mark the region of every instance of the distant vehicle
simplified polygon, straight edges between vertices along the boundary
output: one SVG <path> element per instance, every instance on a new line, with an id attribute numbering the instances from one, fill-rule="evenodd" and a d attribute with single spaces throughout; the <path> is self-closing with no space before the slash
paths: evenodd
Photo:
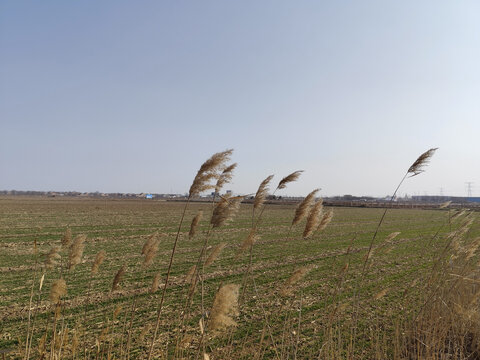
<path id="1" fill-rule="evenodd" d="M 151 194 L 146 194 L 145 198 L 148 199 L 153 199 L 153 195 Z"/>

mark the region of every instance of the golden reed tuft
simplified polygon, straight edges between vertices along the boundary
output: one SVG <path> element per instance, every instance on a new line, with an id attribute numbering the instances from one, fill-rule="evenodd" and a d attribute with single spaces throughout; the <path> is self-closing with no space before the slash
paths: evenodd
<path id="1" fill-rule="evenodd" d="M 144 260 L 142 266 L 147 267 L 151 265 L 158 251 L 159 243 L 158 235 L 159 234 L 155 233 L 148 238 L 144 245 L 142 249 L 142 255 L 144 255 Z"/>
<path id="2" fill-rule="evenodd" d="M 226 244 L 227 243 L 221 243 L 216 246 L 215 247 L 211 252 L 204 265 L 204 266 L 208 266 L 212 264 L 218 257 L 223 249 L 225 248 Z"/>
<path id="3" fill-rule="evenodd" d="M 145 255 L 150 249 L 152 247 L 153 247 L 158 236 L 158 234 L 156 231 L 154 234 L 150 235 L 144 244 L 142 248 L 142 250 L 141 255 Z"/>
<path id="4" fill-rule="evenodd" d="M 210 221 L 214 228 L 219 227 L 223 225 L 228 221 L 232 220 L 240 208 L 240 204 L 244 198 L 243 196 L 238 196 L 232 197 L 226 196 L 222 196 L 220 200 L 216 205 L 213 211 L 212 217 Z"/>
<path id="5" fill-rule="evenodd" d="M 55 280 L 52 285 L 49 296 L 50 301 L 54 304 L 56 304 L 61 300 L 59 299 L 67 294 L 67 288 L 65 280 L 62 277 L 61 279 Z"/>
<path id="6" fill-rule="evenodd" d="M 150 293 L 154 293 L 158 290 L 160 281 L 161 274 L 160 273 L 156 273 L 154 276 L 152 283 L 151 290 L 150 288 Z"/>
<path id="7" fill-rule="evenodd" d="M 434 155 L 435 151 L 439 148 L 432 148 L 420 155 L 417 159 L 411 166 L 408 170 L 407 173 L 411 173 L 412 175 L 410 176 L 415 176 L 425 171 L 423 168 L 428 164 L 431 158 Z"/>
<path id="8" fill-rule="evenodd" d="M 113 320 L 115 320 L 118 316 L 120 313 L 122 309 L 122 308 L 119 304 L 115 309 L 113 313 Z"/>
<path id="9" fill-rule="evenodd" d="M 91 274 L 97 274 L 100 266 L 103 262 L 106 256 L 106 252 L 103 250 L 101 250 L 101 251 L 97 253 L 96 257 L 92 265 L 91 272 Z"/>
<path id="10" fill-rule="evenodd" d="M 237 163 L 233 163 L 224 169 L 218 178 L 217 182 L 215 186 L 215 192 L 218 194 L 225 184 L 230 183 L 232 179 L 234 170 L 237 166 Z"/>
<path id="11" fill-rule="evenodd" d="M 294 285 L 296 284 L 306 276 L 314 267 L 313 265 L 309 265 L 298 268 L 292 274 L 287 280 L 283 286 L 280 290 L 280 294 L 284 296 L 290 295 L 292 294 L 294 289 Z"/>
<path id="12" fill-rule="evenodd" d="M 284 189 L 288 183 L 296 181 L 303 172 L 303 170 L 299 170 L 292 173 L 283 178 L 279 183 L 277 187 L 277 189 Z"/>
<path id="13" fill-rule="evenodd" d="M 269 190 L 269 184 L 272 179 L 273 179 L 274 175 L 271 175 L 262 181 L 256 193 L 254 200 L 254 204 L 253 206 L 254 210 L 255 210 L 260 207 L 264 203 Z"/>
<path id="14" fill-rule="evenodd" d="M 308 214 L 306 225 L 303 234 L 303 238 L 307 238 L 310 237 L 319 226 L 320 222 L 321 224 L 320 218 L 323 208 L 323 200 L 321 199 L 315 203 L 310 211 L 309 216 Z"/>
<path id="15" fill-rule="evenodd" d="M 387 236 L 385 240 L 386 244 L 387 243 L 391 241 L 397 237 L 400 233 L 401 232 L 393 232 Z"/>
<path id="16" fill-rule="evenodd" d="M 319 232 L 324 230 L 331 221 L 333 217 L 334 211 L 333 213 L 333 209 L 329 209 L 323 216 L 316 230 L 317 231 Z"/>
<path id="17" fill-rule="evenodd" d="M 304 218 L 310 209 L 315 199 L 315 196 L 319 189 L 315 189 L 310 193 L 300 202 L 296 208 L 294 217 L 292 222 L 292 226 L 296 225 L 299 222 Z"/>
<path id="18" fill-rule="evenodd" d="M 225 151 L 213 154 L 207 161 L 205 161 L 202 165 L 198 171 L 189 190 L 189 197 L 194 197 L 198 195 L 202 192 L 214 188 L 214 186 L 210 184 L 210 180 L 218 179 L 219 175 L 217 173 L 224 165 L 230 158 L 233 152 L 233 148 Z"/>
<path id="19" fill-rule="evenodd" d="M 124 264 L 117 272 L 115 276 L 113 281 L 111 290 L 112 292 L 118 289 L 119 288 L 119 284 L 121 281 L 126 271 L 126 265 Z"/>
<path id="20" fill-rule="evenodd" d="M 67 228 L 63 236 L 62 235 L 61 243 L 64 248 L 70 245 L 72 238 L 72 233 L 70 228 Z"/>
<path id="21" fill-rule="evenodd" d="M 233 318 L 239 314 L 238 307 L 239 285 L 233 284 L 228 284 L 220 287 L 220 288 L 215 296 L 210 315 L 210 320 L 209 325 L 210 329 L 213 333 L 217 333 L 231 326 L 237 325 Z"/>
<path id="22" fill-rule="evenodd" d="M 81 234 L 81 235 L 76 236 L 72 243 L 70 247 L 69 258 L 69 269 L 73 268 L 77 265 L 81 263 L 81 260 L 83 253 L 85 245 L 86 235 Z"/>
<path id="23" fill-rule="evenodd" d="M 52 268 L 58 264 L 58 260 L 62 257 L 61 256 L 59 253 L 59 248 L 55 247 L 52 247 L 46 255 L 46 258 L 44 263 L 47 268 Z"/>
<path id="24" fill-rule="evenodd" d="M 378 300 L 384 297 L 388 292 L 388 288 L 386 289 L 384 289 L 376 294 L 374 297 L 374 300 Z"/>
<path id="25" fill-rule="evenodd" d="M 453 202 L 451 201 L 447 201 L 445 202 L 440 204 L 438 208 L 441 209 L 443 209 L 449 207 L 449 205 Z"/>
<path id="26" fill-rule="evenodd" d="M 248 235 L 244 240 L 241 245 L 236 257 L 238 259 L 243 252 L 252 247 L 259 238 L 259 237 L 256 233 L 256 229 L 254 228 L 255 229 L 251 229 Z"/>
<path id="27" fill-rule="evenodd" d="M 191 239 L 195 236 L 198 226 L 198 225 L 202 218 L 203 214 L 202 210 L 201 212 L 200 210 L 195 217 L 192 220 L 189 233 L 189 239 Z"/>

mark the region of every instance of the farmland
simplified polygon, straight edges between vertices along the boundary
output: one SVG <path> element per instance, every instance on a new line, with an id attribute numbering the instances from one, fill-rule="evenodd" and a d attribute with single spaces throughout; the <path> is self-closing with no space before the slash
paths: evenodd
<path id="1" fill-rule="evenodd" d="M 155 348 L 157 354 L 175 353 L 194 358 L 201 340 L 204 351 L 217 358 L 262 356 L 266 358 L 285 357 L 311 358 L 318 355 L 330 336 L 336 338 L 336 352 L 348 351 L 348 341 L 354 336 L 354 353 L 367 358 L 380 351 L 386 356 L 393 349 L 384 345 L 395 339 L 394 333 L 406 313 L 421 307 L 423 279 L 430 269 L 435 255 L 445 242 L 443 235 L 449 230 L 449 210 L 390 210 L 374 243 L 370 261 L 362 279 L 362 271 L 371 239 L 383 209 L 335 208 L 333 220 L 326 229 L 306 239 L 302 238 L 304 222 L 290 229 L 295 206 L 268 205 L 257 231 L 259 237 L 252 250 L 251 275 L 244 280 L 250 257 L 249 253 L 239 254 L 240 245 L 248 235 L 252 225 L 252 205 L 243 204 L 232 222 L 210 231 L 207 252 L 222 242 L 226 245 L 214 262 L 204 269 L 202 287 L 195 294 L 179 340 L 178 334 L 189 286 L 184 277 L 197 260 L 209 228 L 209 216 L 212 206 L 207 203 L 193 203 L 188 207 L 180 234 Z M 130 337 L 131 357 L 140 357 L 147 351 L 153 332 L 161 291 L 149 292 L 154 276 L 159 273 L 161 290 L 184 204 L 144 200 L 95 200 L 87 199 L 2 197 L 0 201 L 0 290 L 1 298 L 0 347 L 10 349 L 12 358 L 21 354 L 27 331 L 28 308 L 33 278 L 35 291 L 33 302 L 37 314 L 33 348 L 51 324 L 53 309 L 48 297 L 53 280 L 64 277 L 68 294 L 63 298 L 60 331 L 81 334 L 87 345 L 87 354 L 102 353 L 103 342 L 115 350 Z M 223 333 L 200 340 L 199 320 L 202 306 L 208 311 L 219 286 L 226 283 L 242 285 L 236 326 L 225 329 Z M 65 268 L 66 251 L 59 250 L 62 259 L 52 268 L 44 268 L 45 254 L 54 246 L 61 247 L 61 239 L 68 227 L 74 236 L 81 234 L 87 235 L 81 263 L 71 270 Z M 158 252 L 150 266 L 143 266 L 142 246 L 153 233 L 158 233 Z M 301 266 L 310 271 L 288 291 L 283 291 L 286 280 Z M 189 238 L 190 221 L 200 209 L 205 213 L 195 237 Z M 91 264 L 101 249 L 107 254 L 97 274 L 91 275 Z M 113 277 L 124 264 L 126 270 L 117 290 L 111 292 Z M 469 238 L 478 236 L 478 225 L 472 224 Z M 401 232 L 396 238 L 385 244 L 385 237 L 394 232 Z M 45 274 L 41 294 L 37 290 L 41 274 Z M 359 330 L 353 336 L 351 330 L 353 321 Z M 328 336 L 327 325 L 336 333 Z M 64 357 L 69 354 L 65 343 Z M 32 351 L 33 359 L 38 350 Z"/>

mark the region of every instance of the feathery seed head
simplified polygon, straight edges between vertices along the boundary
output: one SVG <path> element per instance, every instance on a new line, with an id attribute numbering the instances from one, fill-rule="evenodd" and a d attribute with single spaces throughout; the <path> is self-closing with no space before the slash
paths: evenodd
<path id="1" fill-rule="evenodd" d="M 236 258 L 238 259 L 242 253 L 253 246 L 255 242 L 260 238 L 258 237 L 260 236 L 256 235 L 256 230 L 254 227 L 249 233 L 242 243 L 240 248 L 237 254 Z"/>
<path id="2" fill-rule="evenodd" d="M 120 305 L 116 307 L 113 313 L 113 320 L 115 320 L 118 316 L 120 313 L 122 309 L 122 308 Z"/>
<path id="3" fill-rule="evenodd" d="M 318 227 L 320 223 L 320 218 L 323 208 L 323 199 L 319 199 L 313 206 L 307 218 L 307 222 L 303 233 L 303 238 L 307 238 L 311 236 L 313 233 Z"/>
<path id="4" fill-rule="evenodd" d="M 106 254 L 107 253 L 103 250 L 102 250 L 98 253 L 97 254 L 94 263 L 92 264 L 91 273 L 94 274 L 98 273 L 99 267 L 103 262 L 105 258 Z"/>
<path id="5" fill-rule="evenodd" d="M 58 264 L 58 260 L 62 257 L 61 256 L 59 253 L 59 248 L 57 247 L 52 247 L 46 255 L 46 258 L 44 263 L 47 268 L 52 268 L 56 265 Z"/>
<path id="6" fill-rule="evenodd" d="M 390 234 L 386 237 L 385 242 L 387 243 L 391 241 L 397 237 L 400 233 L 401 232 L 394 232 Z"/>
<path id="7" fill-rule="evenodd" d="M 216 205 L 213 212 L 211 220 L 211 224 L 212 224 L 214 228 L 222 226 L 224 224 L 228 221 L 232 220 L 238 211 L 240 207 L 240 203 L 241 203 L 244 197 L 242 196 L 237 196 L 233 197 L 227 196 L 221 196 L 220 201 Z"/>
<path id="8" fill-rule="evenodd" d="M 209 266 L 210 265 L 217 259 L 219 255 L 226 245 L 226 243 L 221 243 L 216 246 L 215 247 L 211 252 L 205 263 L 205 266 Z"/>
<path id="9" fill-rule="evenodd" d="M 293 286 L 305 277 L 314 267 L 313 265 L 308 265 L 299 268 L 294 271 L 293 273 L 287 280 L 281 289 L 280 292 L 281 295 L 290 295 L 293 291 Z"/>
<path id="10" fill-rule="evenodd" d="M 154 246 L 158 236 L 158 233 L 156 232 L 152 234 L 148 237 L 142 248 L 141 255 L 146 255 L 150 249 Z"/>
<path id="11" fill-rule="evenodd" d="M 230 149 L 223 152 L 220 152 L 215 154 L 202 164 L 195 177 L 189 191 L 189 197 L 193 197 L 198 195 L 202 192 L 214 188 L 214 185 L 210 184 L 210 181 L 214 179 L 218 179 L 219 175 L 217 173 L 224 165 L 230 158 L 231 154 L 233 153 L 233 149 Z"/>
<path id="12" fill-rule="evenodd" d="M 157 237 L 158 233 L 155 233 L 147 239 L 147 240 L 143 247 L 142 252 L 144 256 L 143 266 L 146 267 L 150 266 L 152 264 L 155 257 L 158 251 L 159 241 Z"/>
<path id="13" fill-rule="evenodd" d="M 378 293 L 374 296 L 374 300 L 378 300 L 382 298 L 387 294 L 388 290 L 388 288 L 386 289 L 384 289 Z"/>
<path id="14" fill-rule="evenodd" d="M 261 206 L 265 201 L 267 194 L 269 190 L 269 184 L 272 179 L 273 179 L 274 175 L 271 175 L 262 181 L 256 193 L 253 206 L 255 210 Z"/>
<path id="15" fill-rule="evenodd" d="M 315 199 L 315 196 L 319 189 L 315 189 L 305 197 L 298 205 L 295 212 L 294 218 L 292 222 L 292 226 L 296 225 L 296 224 L 302 220 L 310 209 Z"/>
<path id="16" fill-rule="evenodd" d="M 69 260 L 69 269 L 73 269 L 76 265 L 80 264 L 84 249 L 85 245 L 86 235 L 81 234 L 81 235 L 76 236 L 72 243 L 70 247 Z"/>
<path id="17" fill-rule="evenodd" d="M 150 293 L 154 293 L 158 290 L 160 281 L 160 277 L 161 275 L 160 273 L 156 273 L 154 276 L 152 283 L 151 290 L 150 288 Z"/>
<path id="18" fill-rule="evenodd" d="M 119 288 L 119 284 L 121 281 L 126 271 L 126 265 L 123 265 L 117 272 L 115 276 L 113 281 L 111 290 L 112 292 L 118 289 Z"/>
<path id="19" fill-rule="evenodd" d="M 52 285 L 49 296 L 50 301 L 54 304 L 56 304 L 61 300 L 59 299 L 67 294 L 67 289 L 65 280 L 62 277 L 61 279 L 55 280 Z"/>
<path id="20" fill-rule="evenodd" d="M 189 235 L 189 239 L 191 239 L 195 236 L 198 225 L 202 218 L 203 214 L 203 212 L 201 211 L 199 211 L 196 216 L 192 219 Z"/>
<path id="21" fill-rule="evenodd" d="M 210 315 L 210 329 L 213 333 L 217 333 L 222 330 L 226 329 L 228 327 L 237 325 L 233 318 L 239 314 L 238 307 L 239 285 L 233 284 L 222 285 L 215 296 Z"/>
<path id="22" fill-rule="evenodd" d="M 331 221 L 333 217 L 333 209 L 329 209 L 323 216 L 316 230 L 317 231 L 323 231 Z"/>
<path id="23" fill-rule="evenodd" d="M 66 247 L 70 245 L 72 238 L 72 233 L 70 228 L 67 228 L 63 236 L 62 237 L 61 244 L 62 242 L 62 247 Z"/>
<path id="24" fill-rule="evenodd" d="M 218 193 L 220 192 L 224 185 L 231 182 L 233 176 L 233 172 L 236 167 L 237 167 L 237 163 L 233 163 L 233 164 L 225 168 L 222 172 L 218 178 L 215 188 L 215 192 Z"/>
<path id="25" fill-rule="evenodd" d="M 417 159 L 410 167 L 407 172 L 412 174 L 411 177 L 418 175 L 423 172 L 425 171 L 424 168 L 429 162 L 431 158 L 434 154 L 435 152 L 438 148 L 432 148 L 420 155 Z"/>
<path id="26" fill-rule="evenodd" d="M 304 170 L 300 170 L 292 173 L 283 178 L 279 183 L 277 187 L 277 189 L 284 189 L 288 183 L 296 181 L 299 177 L 303 171 Z"/>
<path id="27" fill-rule="evenodd" d="M 439 205 L 439 209 L 443 209 L 448 207 L 452 202 L 453 201 L 447 201 Z"/>

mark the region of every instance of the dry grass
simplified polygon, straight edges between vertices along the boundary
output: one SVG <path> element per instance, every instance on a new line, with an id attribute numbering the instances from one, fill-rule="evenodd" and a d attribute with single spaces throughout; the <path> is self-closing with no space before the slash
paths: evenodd
<path id="1" fill-rule="evenodd" d="M 10 304 L 1 312 L 7 320 L 1 327 L 0 342 L 16 345 L 12 356 L 18 358 L 113 359 L 148 358 L 178 358 L 367 359 L 478 359 L 480 274 L 478 268 L 480 240 L 475 214 L 460 211 L 450 217 L 450 211 L 392 210 L 386 217 L 386 210 L 364 209 L 336 209 L 334 220 L 332 209 L 323 210 L 321 201 L 313 202 L 316 191 L 311 192 L 298 207 L 264 205 L 272 176 L 260 183 L 253 205 L 240 205 L 242 197 L 223 196 L 206 205 L 201 203 L 163 204 L 156 202 L 117 202 L 109 204 L 90 200 L 68 205 L 77 208 L 68 219 L 69 213 L 54 208 L 63 200 L 49 200 L 53 208 L 37 211 L 38 203 L 32 202 L 33 214 L 53 214 L 50 218 L 39 216 L 36 222 L 22 215 L 24 204 L 15 216 L 16 200 L 8 203 L 2 225 L 4 260 L 12 262 L 14 253 L 23 261 L 1 269 L 10 282 L 0 282 L 0 286 L 8 291 L 1 304 Z M 226 166 L 232 152 L 228 150 L 214 155 L 202 165 L 190 188 L 190 198 L 207 189 L 219 189 L 230 181 L 236 164 Z M 406 173 L 418 176 L 433 154 L 433 149 L 421 155 Z M 282 178 L 275 191 L 283 189 L 301 175 L 300 170 Z M 284 234 L 306 217 L 304 233 L 290 237 Z M 194 216 L 191 226 L 183 226 L 183 218 Z M 203 221 L 199 211 L 211 213 Z M 322 240 L 312 235 L 322 230 Z M 198 234 L 200 225 L 208 230 Z M 28 306 L 15 306 L 25 300 Z M 241 256 L 248 249 L 249 259 Z M 51 289 L 43 294 L 41 286 Z M 47 255 L 42 260 L 37 252 Z"/>

